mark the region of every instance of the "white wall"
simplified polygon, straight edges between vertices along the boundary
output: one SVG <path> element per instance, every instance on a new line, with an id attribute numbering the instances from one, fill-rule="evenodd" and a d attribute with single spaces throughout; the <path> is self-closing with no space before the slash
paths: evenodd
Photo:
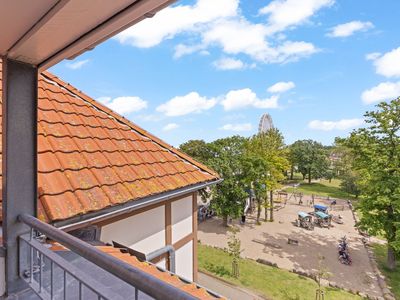
<path id="1" fill-rule="evenodd" d="M 131 248 L 147 254 L 152 251 L 156 250 L 165 246 L 165 206 L 161 206 L 153 209 L 107 225 L 102 227 L 100 238 L 101 241 L 110 243 L 114 240 Z M 173 244 L 192 233 L 193 228 L 192 205 L 193 207 L 192 195 L 186 197 L 171 203 L 171 220 L 172 242 Z M 191 241 L 176 251 L 176 273 L 181 276 L 189 280 L 193 280 L 193 242 Z M 162 268 L 166 268 L 165 259 L 156 264 Z"/>
<path id="2" fill-rule="evenodd" d="M 180 240 L 186 236 L 192 233 L 192 208 L 193 204 L 192 197 L 191 195 L 179 200 L 172 202 L 171 209 L 172 219 L 171 217 L 172 229 L 172 244 Z"/>
<path id="3" fill-rule="evenodd" d="M 147 254 L 152 251 L 156 250 L 165 246 L 165 206 L 161 206 L 128 218 L 120 220 L 111 224 L 102 227 L 100 238 L 101 241 L 110 243 L 114 240 L 131 248 Z"/>
<path id="4" fill-rule="evenodd" d="M 176 251 L 176 273 L 186 279 L 193 281 L 193 242 L 191 241 Z"/>

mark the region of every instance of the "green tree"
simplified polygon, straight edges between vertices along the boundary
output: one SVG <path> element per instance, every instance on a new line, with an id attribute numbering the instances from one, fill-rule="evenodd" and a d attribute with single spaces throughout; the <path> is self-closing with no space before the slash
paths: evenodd
<path id="1" fill-rule="evenodd" d="M 288 169 L 289 163 L 283 137 L 279 130 L 275 129 L 272 129 L 267 132 L 255 135 L 246 144 L 245 160 L 247 164 L 244 171 L 246 179 L 251 182 L 255 192 L 258 208 L 257 221 L 259 220 L 261 203 L 264 201 L 265 211 L 265 219 L 267 219 L 267 209 L 269 206 L 270 212 L 270 220 L 273 221 L 273 191 L 279 187 L 279 182 L 285 178 L 284 172 Z M 269 196 L 270 203 L 267 202 L 267 190 L 269 191 L 270 197 Z"/>
<path id="2" fill-rule="evenodd" d="M 239 217 L 243 212 L 245 200 L 249 195 L 245 192 L 246 188 L 243 171 L 243 157 L 245 138 L 237 136 L 219 139 L 209 144 L 211 154 L 211 158 L 208 160 L 207 165 L 217 172 L 224 180 L 211 189 L 211 205 L 220 216 L 222 216 L 224 225 L 228 227 L 228 217 Z"/>
<path id="3" fill-rule="evenodd" d="M 359 184 L 360 177 L 358 171 L 353 168 L 354 161 L 354 157 L 352 153 L 351 149 L 345 146 L 345 139 L 341 138 L 336 138 L 334 148 L 331 152 L 331 155 L 335 158 L 332 162 L 332 168 L 335 177 L 339 178 L 341 180 L 340 185 L 341 190 L 353 195 L 357 198 L 360 194 L 361 190 Z"/>
<path id="4" fill-rule="evenodd" d="M 303 176 L 303 181 L 308 175 L 308 182 L 311 183 L 312 178 L 320 178 L 324 176 L 329 167 L 329 164 L 327 156 L 327 152 L 321 144 L 315 141 L 311 140 L 299 140 L 291 145 L 290 149 L 291 153 L 290 156 L 292 160 L 296 165 L 299 171 Z"/>
<path id="5" fill-rule="evenodd" d="M 353 131 L 348 139 L 344 141 L 345 145 L 350 148 L 354 158 L 353 166 L 360 176 L 361 195 L 362 195 L 358 208 L 362 212 L 359 226 L 373 234 L 383 233 L 388 243 L 388 267 L 393 271 L 396 265 L 395 251 L 400 251 L 400 139 L 399 135 L 400 131 L 400 98 L 387 103 L 384 102 L 377 105 L 378 110 L 365 113 L 366 127 Z"/>
<path id="6" fill-rule="evenodd" d="M 202 163 L 207 164 L 212 155 L 209 145 L 203 140 L 190 140 L 180 145 L 179 148 L 180 150 L 196 160 Z"/>
<path id="7" fill-rule="evenodd" d="M 236 278 L 240 277 L 239 276 L 239 267 L 240 255 L 243 250 L 241 248 L 241 242 L 239 238 L 237 236 L 238 229 L 234 227 L 232 227 L 230 231 L 231 232 L 227 243 L 228 244 L 228 248 L 226 250 L 228 254 L 232 257 L 232 276 Z"/>

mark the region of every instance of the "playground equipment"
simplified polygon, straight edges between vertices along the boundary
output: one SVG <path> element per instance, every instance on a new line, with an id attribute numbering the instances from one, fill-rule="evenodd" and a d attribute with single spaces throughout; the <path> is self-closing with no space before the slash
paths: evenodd
<path id="1" fill-rule="evenodd" d="M 285 206 L 286 205 L 288 198 L 288 193 L 284 191 L 277 191 L 277 197 L 275 201 L 276 202 L 278 203 L 282 203 L 282 199 Z"/>
<path id="2" fill-rule="evenodd" d="M 314 223 L 320 226 L 321 227 L 327 227 L 329 228 L 331 224 L 331 216 L 321 211 L 316 211 L 314 214 Z"/>
<path id="3" fill-rule="evenodd" d="M 328 214 L 328 206 L 316 204 L 315 206 L 314 204 L 314 209 L 315 213 L 318 212 L 322 212 L 326 214 Z"/>
<path id="4" fill-rule="evenodd" d="M 312 230 L 314 229 L 314 225 L 312 221 L 312 216 L 309 214 L 305 212 L 298 212 L 298 218 L 296 221 L 296 225 L 299 227 L 306 228 L 304 229 Z"/>
<path id="5" fill-rule="evenodd" d="M 343 220 L 341 215 L 334 216 L 333 214 L 332 219 L 332 221 L 338 224 L 344 224 Z"/>

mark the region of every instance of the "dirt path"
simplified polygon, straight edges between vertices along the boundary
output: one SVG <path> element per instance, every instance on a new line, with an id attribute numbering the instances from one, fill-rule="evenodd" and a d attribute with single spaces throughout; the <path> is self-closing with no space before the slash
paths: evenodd
<path id="1" fill-rule="evenodd" d="M 339 200 L 337 206 L 339 210 L 330 212 L 336 215 L 340 214 L 343 218 L 344 224 L 333 223 L 334 227 L 329 229 L 316 227 L 314 231 L 310 231 L 294 226 L 293 222 L 297 217 L 298 211 L 310 212 L 313 208 L 293 204 L 289 204 L 275 213 L 275 223 L 265 222 L 256 226 L 254 218 L 250 217 L 244 226 L 237 222 L 233 223 L 241 230 L 238 235 L 242 242 L 243 256 L 255 259 L 261 258 L 276 264 L 281 268 L 291 270 L 296 269 L 310 272 L 316 270 L 318 263 L 318 255 L 325 256 L 325 264 L 331 275 L 328 280 L 348 289 L 358 290 L 372 296 L 383 296 L 373 271 L 367 253 L 360 236 L 355 228 L 352 213 L 344 201 Z M 221 226 L 221 220 L 215 218 L 199 224 L 198 237 L 202 243 L 223 248 L 227 246 L 227 229 Z M 350 242 L 350 252 L 353 262 L 352 266 L 341 265 L 337 258 L 337 248 L 338 240 L 345 234 Z M 298 246 L 288 244 L 288 237 L 300 241 Z M 327 204 L 322 201 L 318 201 L 319 204 Z M 305 203 L 309 200 L 304 196 Z"/>

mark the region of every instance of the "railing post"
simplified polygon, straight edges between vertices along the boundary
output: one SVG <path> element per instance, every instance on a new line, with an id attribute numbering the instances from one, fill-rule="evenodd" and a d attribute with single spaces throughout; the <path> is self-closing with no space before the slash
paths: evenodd
<path id="1" fill-rule="evenodd" d="M 36 217 L 37 181 L 37 89 L 38 72 L 36 67 L 16 61 L 4 58 L 2 76 L 3 91 L 2 104 L 2 156 L 3 176 L 2 185 L 3 225 L 4 245 L 6 249 L 6 293 L 9 295 L 25 288 L 25 284 L 19 277 L 19 261 L 18 236 L 29 232 L 29 227 L 17 220 L 18 215 L 25 213 Z"/>

